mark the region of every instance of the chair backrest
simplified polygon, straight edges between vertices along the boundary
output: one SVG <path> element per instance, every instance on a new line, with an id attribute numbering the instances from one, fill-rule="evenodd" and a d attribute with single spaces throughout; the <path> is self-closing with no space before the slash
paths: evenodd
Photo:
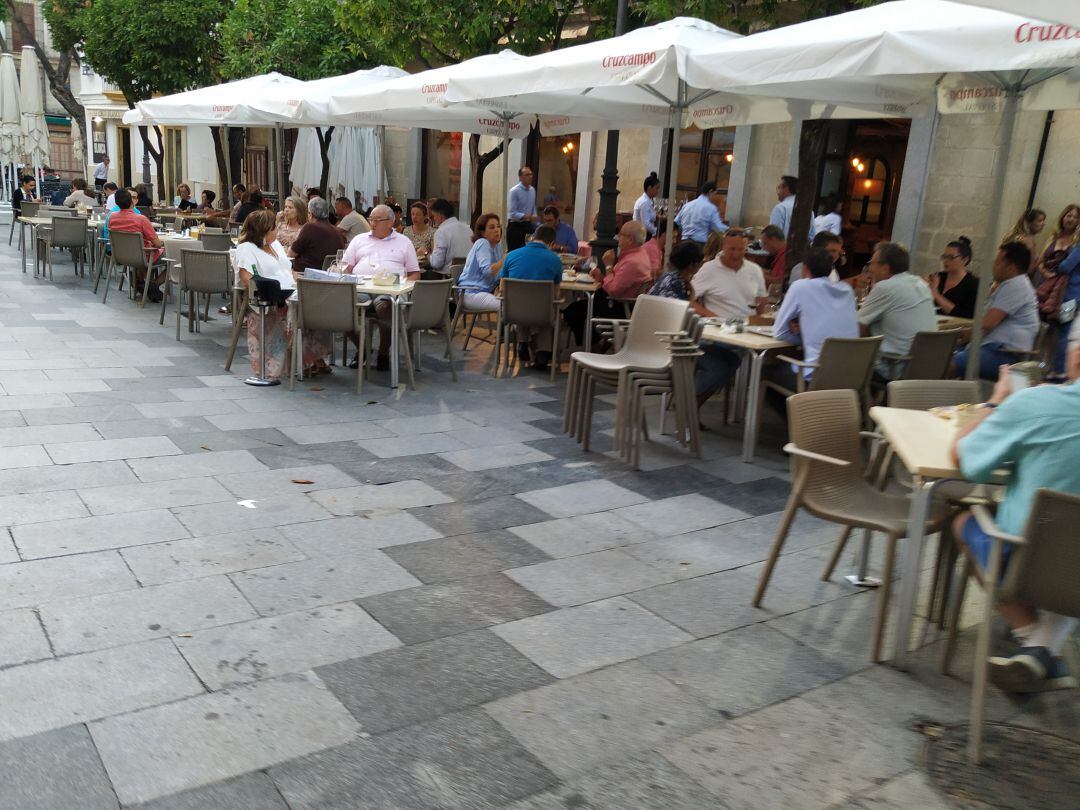
<path id="1" fill-rule="evenodd" d="M 200 230 L 200 235 L 215 234 L 221 234 L 225 233 L 225 229 L 218 227 L 207 226 L 203 226 Z"/>
<path id="2" fill-rule="evenodd" d="M 152 206 L 135 206 L 136 211 L 149 219 L 154 219 L 155 214 L 154 210 Z"/>
<path id="3" fill-rule="evenodd" d="M 901 379 L 908 380 L 940 380 L 945 378 L 956 344 L 960 337 L 962 329 L 917 332 L 912 341 L 909 352 L 910 359 L 906 364 Z"/>
<path id="4" fill-rule="evenodd" d="M 824 341 L 819 358 L 818 367 L 814 371 L 809 390 L 814 391 L 845 389 L 864 391 L 868 383 L 883 336 L 861 338 L 828 338 Z"/>
<path id="5" fill-rule="evenodd" d="M 1076 528 L 1080 523 L 1080 496 L 1040 488 L 1036 494 L 1024 533 L 1027 544 L 1018 548 L 1010 562 L 1001 597 L 1021 602 L 1062 615 L 1080 617 L 1080 589 L 1075 586 L 1080 577 L 1080 546 L 1077 542 Z"/>
<path id="6" fill-rule="evenodd" d="M 634 354 L 636 359 L 640 359 L 646 364 L 664 365 L 671 358 L 666 345 L 657 336 L 656 332 L 673 332 L 682 330 L 686 324 L 691 311 L 687 301 L 648 295 L 639 297 L 631 315 L 625 340 L 620 353 Z"/>
<path id="7" fill-rule="evenodd" d="M 299 278 L 297 281 L 299 302 L 297 313 L 299 327 L 306 330 L 319 330 L 340 333 L 359 331 L 359 317 L 357 311 L 357 298 L 355 285 L 349 282 L 339 282 Z"/>
<path id="8" fill-rule="evenodd" d="M 457 285 L 466 263 L 466 258 L 454 257 L 451 262 L 448 268 L 449 275 L 454 285 Z"/>
<path id="9" fill-rule="evenodd" d="M 958 380 L 901 380 L 890 382 L 887 387 L 887 402 L 890 407 L 917 410 L 927 410 L 931 408 L 973 403 L 981 401 L 981 389 L 978 381 Z"/>
<path id="10" fill-rule="evenodd" d="M 77 213 L 74 208 L 68 208 L 65 206 L 47 206 L 42 209 L 39 209 L 39 214 L 46 214 L 54 218 L 65 218 L 74 217 Z"/>
<path id="11" fill-rule="evenodd" d="M 231 291 L 233 279 L 228 252 L 214 252 L 201 249 L 184 248 L 181 252 L 182 287 L 200 293 L 227 293 Z"/>
<path id="12" fill-rule="evenodd" d="M 147 265 L 147 257 L 141 233 L 110 230 L 110 239 L 114 258 L 117 265 L 131 267 L 137 269 L 145 269 Z"/>
<path id="13" fill-rule="evenodd" d="M 179 264 L 182 262 L 182 252 L 190 250 L 203 250 L 204 248 L 201 242 L 197 240 L 164 239 L 165 257 Z"/>
<path id="14" fill-rule="evenodd" d="M 789 433 L 792 443 L 801 449 L 850 462 L 848 466 L 840 466 L 792 455 L 792 467 L 796 475 L 808 475 L 803 495 L 804 502 L 812 508 L 818 506 L 825 511 L 835 511 L 837 501 L 843 501 L 845 492 L 853 492 L 862 485 L 864 468 L 859 432 L 862 419 L 859 397 L 853 389 L 809 391 L 787 398 Z"/>
<path id="15" fill-rule="evenodd" d="M 74 247 L 83 247 L 87 244 L 88 219 L 84 217 L 54 217 L 52 224 L 52 246 L 63 248 Z"/>
<path id="16" fill-rule="evenodd" d="M 337 260 L 336 254 L 327 254 L 324 258 L 322 264 L 322 270 L 328 270 Z"/>
<path id="17" fill-rule="evenodd" d="M 452 283 L 450 279 L 443 280 L 431 280 L 415 282 L 410 298 L 408 321 L 408 330 L 428 329 L 448 325 L 449 299 Z"/>
<path id="18" fill-rule="evenodd" d="M 34 217 L 38 215 L 40 204 L 39 202 L 23 201 L 20 206 L 20 216 L 25 217 Z"/>
<path id="19" fill-rule="evenodd" d="M 503 312 L 502 319 L 505 324 L 513 324 L 520 327 L 532 328 L 550 326 L 553 321 L 554 282 L 550 281 L 515 279 L 506 278 L 503 282 Z"/>
<path id="20" fill-rule="evenodd" d="M 203 232 L 201 240 L 203 245 L 203 250 L 220 252 L 230 250 L 233 246 L 231 236 L 226 234 L 208 234 Z"/>

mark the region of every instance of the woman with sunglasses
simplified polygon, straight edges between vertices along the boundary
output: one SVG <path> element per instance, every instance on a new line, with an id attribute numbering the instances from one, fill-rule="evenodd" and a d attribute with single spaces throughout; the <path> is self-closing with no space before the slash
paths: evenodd
<path id="1" fill-rule="evenodd" d="M 927 280 L 937 309 L 943 314 L 963 318 L 973 318 L 976 304 L 978 282 L 975 276 L 970 273 L 968 268 L 972 258 L 971 241 L 965 236 L 961 236 L 949 242 L 941 256 L 942 270 L 929 276 Z"/>

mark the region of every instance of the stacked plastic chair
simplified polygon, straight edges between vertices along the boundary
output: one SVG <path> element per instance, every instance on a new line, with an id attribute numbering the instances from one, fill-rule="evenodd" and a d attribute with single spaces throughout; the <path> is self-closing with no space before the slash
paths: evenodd
<path id="1" fill-rule="evenodd" d="M 670 376 L 671 351 L 664 338 L 685 332 L 690 311 L 688 303 L 677 299 L 643 296 L 638 301 L 626 329 L 625 341 L 617 352 L 611 355 L 576 351 L 571 358 L 564 413 L 564 430 L 582 444 L 584 450 L 589 450 L 594 398 L 597 384 L 616 389 L 620 400 L 616 413 L 629 415 L 628 405 L 621 401 L 628 392 L 628 386 L 619 385 L 623 372 Z M 617 436 L 621 426 L 616 425 Z"/>

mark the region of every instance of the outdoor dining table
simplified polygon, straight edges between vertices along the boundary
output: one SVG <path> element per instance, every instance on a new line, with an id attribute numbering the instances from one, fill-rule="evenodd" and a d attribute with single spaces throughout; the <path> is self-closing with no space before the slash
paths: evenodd
<path id="1" fill-rule="evenodd" d="M 395 389 L 399 386 L 399 335 L 402 331 L 401 326 L 401 307 L 403 302 L 413 290 L 416 282 L 408 280 L 387 286 L 375 284 L 371 278 L 360 277 L 355 286 L 358 297 L 363 294 L 373 299 L 384 295 L 391 299 L 392 309 L 390 363 L 391 387 Z M 407 345 L 404 350 L 409 350 Z"/>
<path id="2" fill-rule="evenodd" d="M 585 295 L 587 302 L 587 313 L 586 322 L 587 326 L 585 330 L 583 351 L 591 352 L 592 336 L 592 330 L 591 326 L 594 310 L 594 297 L 596 292 L 600 287 L 599 283 L 591 279 L 587 282 L 575 280 L 569 281 L 565 279 L 559 283 L 559 292 L 571 292 Z"/>
<path id="3" fill-rule="evenodd" d="M 53 216 L 36 216 L 32 217 L 18 217 L 20 228 L 21 264 L 22 271 L 26 273 L 26 253 L 27 241 L 25 237 L 25 227 L 30 226 L 30 241 L 34 241 L 37 228 L 43 226 L 47 227 L 52 225 Z M 90 219 L 87 223 L 88 233 L 92 233 L 103 225 L 103 220 Z M 92 269 L 96 262 L 96 247 L 95 240 L 90 239 L 89 244 L 91 255 L 90 263 Z"/>
<path id="4" fill-rule="evenodd" d="M 946 483 L 966 480 L 952 459 L 952 449 L 958 430 L 955 423 L 927 411 L 875 406 L 870 409 L 869 415 L 902 464 L 912 476 L 914 486 L 908 520 L 908 529 L 903 551 L 899 597 L 896 601 L 896 626 L 894 664 L 901 669 L 906 668 L 917 597 L 926 523 L 935 493 Z"/>
<path id="5" fill-rule="evenodd" d="M 774 338 L 770 335 L 752 331 L 734 332 L 717 325 L 707 325 L 703 331 L 702 340 L 718 344 L 737 351 L 750 359 L 749 372 L 743 372 L 747 378 L 745 390 L 746 404 L 744 417 L 743 448 L 742 458 L 745 463 L 753 461 L 756 444 L 761 400 L 761 377 L 765 357 L 769 352 L 781 349 L 792 348 L 794 344 Z"/>

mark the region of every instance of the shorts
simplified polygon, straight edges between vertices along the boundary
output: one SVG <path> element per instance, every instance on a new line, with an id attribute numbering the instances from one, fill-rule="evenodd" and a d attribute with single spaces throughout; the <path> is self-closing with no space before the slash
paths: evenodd
<path id="1" fill-rule="evenodd" d="M 985 533 L 973 515 L 964 525 L 962 540 L 982 569 L 986 569 L 989 564 L 990 555 L 994 540 Z M 1013 543 L 1003 542 L 1001 556 L 1001 576 L 1003 577 L 1007 568 L 1008 562 L 1014 547 Z"/>

